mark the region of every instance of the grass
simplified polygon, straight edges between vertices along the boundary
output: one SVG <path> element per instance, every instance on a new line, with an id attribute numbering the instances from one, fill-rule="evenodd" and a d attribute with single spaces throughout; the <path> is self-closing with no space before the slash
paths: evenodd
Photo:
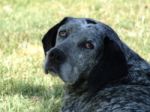
<path id="1" fill-rule="evenodd" d="M 86 17 L 93 18 L 100 21 L 104 22 L 108 24 L 113 28 L 114 28 L 124 42 L 126 43 L 148 61 L 150 62 L 150 20 L 149 22 L 150 14 L 150 0 L 106 0 L 74 0 L 70 1 L 66 0 L 58 0 L 60 1 L 52 0 L 0 0 L 0 112 L 58 112 L 62 101 L 61 99 L 63 91 L 62 83 L 59 79 L 44 75 L 42 67 L 44 56 L 42 49 L 41 40 L 44 34 L 48 29 L 59 21 L 65 16 Z"/>

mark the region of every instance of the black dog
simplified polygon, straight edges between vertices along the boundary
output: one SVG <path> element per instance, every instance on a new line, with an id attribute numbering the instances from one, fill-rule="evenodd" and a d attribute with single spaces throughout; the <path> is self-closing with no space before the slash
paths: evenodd
<path id="1" fill-rule="evenodd" d="M 65 83 L 66 87 L 65 89 L 64 104 L 61 111 L 64 112 L 150 112 L 150 64 L 149 64 L 137 54 L 128 47 L 121 41 L 116 33 L 108 26 L 100 22 L 91 19 L 83 18 L 64 18 L 61 22 L 57 24 L 48 31 L 45 35 L 42 41 L 46 58 L 44 67 L 46 73 L 52 72 L 57 74 Z"/>

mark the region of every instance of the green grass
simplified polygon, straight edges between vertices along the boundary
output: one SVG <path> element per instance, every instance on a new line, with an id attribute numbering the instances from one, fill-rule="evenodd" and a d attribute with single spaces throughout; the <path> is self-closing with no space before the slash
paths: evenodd
<path id="1" fill-rule="evenodd" d="M 48 29 L 59 21 L 65 16 L 86 17 L 93 18 L 100 21 L 104 22 L 110 25 L 118 33 L 122 40 L 128 44 L 132 48 L 148 61 L 150 62 L 150 8 L 150 0 L 84 0 L 58 0 L 60 1 L 52 0 L 0 0 L 0 112 L 58 112 L 59 109 L 62 102 L 61 98 L 63 91 L 62 83 L 59 79 L 44 75 L 42 67 L 43 63 L 44 55 L 42 50 L 41 39 L 44 34 Z"/>

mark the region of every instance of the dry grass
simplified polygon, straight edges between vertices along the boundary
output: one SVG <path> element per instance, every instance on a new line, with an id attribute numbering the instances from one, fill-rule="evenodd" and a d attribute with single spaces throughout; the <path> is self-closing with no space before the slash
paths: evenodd
<path id="1" fill-rule="evenodd" d="M 57 1 L 53 0 L 1 0 L 0 3 L 0 69 L 0 112 L 57 112 L 59 109 L 61 104 L 62 88 L 62 83 L 60 80 L 53 78 L 49 76 L 45 76 L 42 69 L 42 65 L 44 57 L 42 49 L 41 40 L 43 34 L 53 25 L 64 17 L 67 16 L 82 17 L 86 17 L 93 18 L 100 21 L 104 22 L 108 24 L 115 29 L 123 40 L 133 49 L 150 62 L 150 20 L 149 22 L 150 14 L 150 0 L 125 0 L 106 0 L 108 1 L 100 0 L 73 0 L 75 1 L 61 0 Z"/>

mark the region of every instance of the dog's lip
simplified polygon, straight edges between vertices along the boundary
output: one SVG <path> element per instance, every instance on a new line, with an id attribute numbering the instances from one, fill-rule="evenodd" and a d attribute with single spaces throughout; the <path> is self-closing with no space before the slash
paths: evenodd
<path id="1" fill-rule="evenodd" d="M 46 68 L 44 70 L 45 74 L 52 73 L 57 74 L 58 72 L 56 68 L 52 66 L 48 67 L 44 67 Z"/>

